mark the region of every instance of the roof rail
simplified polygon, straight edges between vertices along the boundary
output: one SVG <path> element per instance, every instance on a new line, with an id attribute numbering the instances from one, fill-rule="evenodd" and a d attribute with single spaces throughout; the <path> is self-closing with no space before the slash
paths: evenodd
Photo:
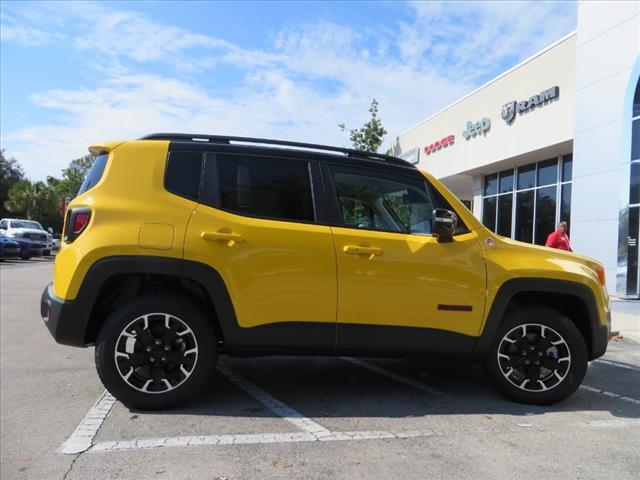
<path id="1" fill-rule="evenodd" d="M 155 140 L 186 141 L 219 144 L 229 144 L 233 142 L 248 143 L 284 146 L 343 153 L 349 157 L 363 159 L 383 161 L 404 166 L 415 168 L 413 164 L 399 158 L 388 155 L 346 148 L 331 146 L 289 141 L 259 138 L 231 136 L 209 135 L 174 133 L 155 133 L 140 138 L 140 140 Z"/>

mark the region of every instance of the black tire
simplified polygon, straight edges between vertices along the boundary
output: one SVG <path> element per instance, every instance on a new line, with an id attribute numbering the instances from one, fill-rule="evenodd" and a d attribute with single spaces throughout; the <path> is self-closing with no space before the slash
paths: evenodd
<path id="1" fill-rule="evenodd" d="M 95 361 L 99 377 L 107 390 L 117 399 L 129 407 L 146 410 L 157 410 L 169 408 L 196 394 L 213 376 L 217 357 L 216 352 L 216 340 L 211 326 L 203 312 L 197 305 L 181 297 L 153 295 L 145 295 L 118 307 L 110 316 L 98 334 L 95 351 Z M 194 341 L 196 348 L 195 360 L 191 364 L 166 362 L 160 363 L 159 355 L 163 354 L 164 345 L 157 346 L 154 342 L 165 338 L 164 333 L 156 334 L 153 330 L 164 321 L 159 319 L 169 317 L 174 333 L 173 340 L 167 344 L 171 350 L 167 355 L 178 354 L 176 345 L 184 345 L 183 337 L 175 335 L 175 331 L 185 326 L 192 330 L 185 336 L 189 342 Z M 122 346 L 127 344 L 127 337 L 122 335 L 124 330 L 139 328 L 143 333 L 135 333 L 133 344 L 134 352 L 130 353 L 131 359 L 135 355 L 139 364 L 141 358 L 148 357 L 145 364 L 134 369 L 131 365 L 132 360 L 120 357 L 116 361 L 116 346 L 121 353 Z M 149 380 L 154 368 L 160 367 L 172 370 L 161 381 Z M 125 379 L 120 372 L 127 369 L 134 370 L 131 380 Z M 147 320 L 149 328 L 137 327 L 146 315 L 150 315 Z M 164 379 L 175 380 L 176 386 L 169 390 Z M 146 392 L 140 390 L 146 381 L 150 381 L 149 390 L 158 390 Z M 190 373 L 183 375 L 178 371 L 185 364 Z M 146 347 L 142 340 L 146 336 L 150 339 Z M 150 346 L 155 349 L 150 354 L 145 349 Z M 186 377 L 180 381 L 174 377 Z M 151 355 L 156 356 L 151 364 Z M 184 354 L 180 362 L 188 357 Z M 163 387 L 169 391 L 162 391 Z"/>
<path id="2" fill-rule="evenodd" d="M 32 257 L 31 256 L 30 254 L 22 253 L 21 252 L 20 257 L 23 260 L 28 260 Z"/>
<path id="3" fill-rule="evenodd" d="M 51 255 L 51 251 L 49 250 L 45 250 L 42 252 L 42 256 L 49 256 Z"/>
<path id="4" fill-rule="evenodd" d="M 542 306 L 520 306 L 508 311 L 500 327 L 484 362 L 489 377 L 500 392 L 508 398 L 520 403 L 539 405 L 549 405 L 566 399 L 579 387 L 586 373 L 588 361 L 588 350 L 582 334 L 573 322 L 563 314 L 554 309 Z"/>

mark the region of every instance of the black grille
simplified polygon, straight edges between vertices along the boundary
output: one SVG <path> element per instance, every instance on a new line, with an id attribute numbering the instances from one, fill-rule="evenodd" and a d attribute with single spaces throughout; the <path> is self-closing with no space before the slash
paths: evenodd
<path id="1" fill-rule="evenodd" d="M 23 238 L 31 240 L 46 241 L 47 237 L 46 234 L 24 233 Z"/>

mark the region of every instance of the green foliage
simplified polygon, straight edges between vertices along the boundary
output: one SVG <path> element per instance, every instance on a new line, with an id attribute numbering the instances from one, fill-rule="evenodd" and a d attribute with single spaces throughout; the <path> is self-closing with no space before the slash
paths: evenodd
<path id="1" fill-rule="evenodd" d="M 53 191 L 43 181 L 33 182 L 27 180 L 23 180 L 14 184 L 9 193 L 9 197 L 5 204 L 7 210 L 16 216 L 20 216 L 39 221 L 46 228 L 56 220 L 57 204 Z"/>
<path id="2" fill-rule="evenodd" d="M 5 203 L 8 199 L 11 188 L 17 183 L 25 179 L 24 173 L 20 165 L 17 160 L 13 158 L 7 159 L 4 154 L 4 150 L 0 150 L 0 218 L 7 216 L 8 212 L 5 207 Z"/>
<path id="3" fill-rule="evenodd" d="M 377 152 L 383 142 L 384 136 L 387 132 L 384 128 L 381 121 L 378 117 L 378 101 L 374 98 L 371 103 L 369 110 L 371 117 L 369 121 L 364 124 L 360 129 L 348 129 L 344 123 L 338 125 L 342 132 L 348 130 L 351 141 L 354 149 L 364 151 Z"/>
<path id="4" fill-rule="evenodd" d="M 92 165 L 94 158 L 88 155 L 72 160 L 67 168 L 62 171 L 62 178 L 48 176 L 45 183 L 41 181 L 33 182 L 25 178 L 23 170 L 17 160 L 13 159 L 5 160 L 4 151 L 0 151 L 0 207 L 1 217 L 12 216 L 37 220 L 46 228 L 50 226 L 57 232 L 62 231 L 62 219 L 59 214 L 59 210 L 62 198 L 68 196 L 72 198 L 76 196 L 85 177 Z"/>
<path id="5" fill-rule="evenodd" d="M 90 154 L 82 157 L 72 160 L 67 168 L 62 171 L 62 179 L 57 179 L 54 177 L 48 177 L 47 180 L 60 200 L 63 197 L 68 196 L 72 198 L 76 196 L 85 177 L 93 164 L 94 159 Z"/>

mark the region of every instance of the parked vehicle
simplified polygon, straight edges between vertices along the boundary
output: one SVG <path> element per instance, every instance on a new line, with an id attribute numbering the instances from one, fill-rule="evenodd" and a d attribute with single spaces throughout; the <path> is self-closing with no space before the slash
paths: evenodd
<path id="1" fill-rule="evenodd" d="M 580 386 L 589 361 L 604 355 L 611 326 L 603 266 L 597 261 L 564 251 L 546 249 L 497 236 L 482 225 L 439 181 L 407 162 L 390 156 L 341 148 L 273 140 L 182 134 L 155 134 L 136 141 L 96 144 L 89 148 L 97 159 L 66 214 L 62 247 L 55 260 L 54 281 L 44 290 L 41 301 L 42 318 L 57 342 L 77 346 L 95 345 L 96 370 L 105 386 L 117 399 L 134 408 L 165 409 L 187 398 L 212 379 L 217 355 L 441 355 L 444 361 L 451 355 L 482 359 L 492 381 L 503 394 L 519 403 L 550 404 L 566 398 Z"/>
<path id="2" fill-rule="evenodd" d="M 9 239 L 2 235 L 0 235 L 0 258 L 4 259 L 5 258 L 20 257 L 20 247 L 18 243 L 10 239 Z"/>
<path id="3" fill-rule="evenodd" d="M 21 256 L 25 259 L 42 255 L 46 256 L 50 255 L 52 244 L 52 235 L 44 229 L 40 223 L 34 220 L 16 219 L 5 219 L 0 220 L 0 228 L 6 237 L 16 240 L 22 245 L 21 250 Z M 26 241 L 34 244 L 31 249 L 25 246 Z M 41 244 L 44 247 L 40 248 Z"/>
<path id="4" fill-rule="evenodd" d="M 60 249 L 62 239 L 62 235 L 60 234 L 53 234 L 52 244 L 51 249 L 56 251 Z"/>

